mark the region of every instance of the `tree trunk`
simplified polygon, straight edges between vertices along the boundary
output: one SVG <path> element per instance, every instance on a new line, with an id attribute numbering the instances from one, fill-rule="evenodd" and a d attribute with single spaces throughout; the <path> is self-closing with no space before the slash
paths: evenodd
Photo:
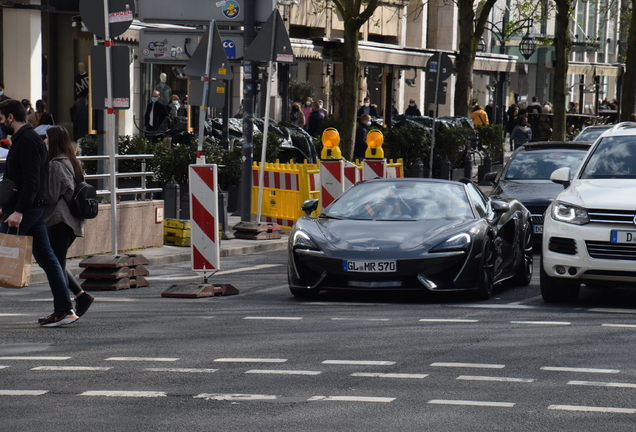
<path id="1" fill-rule="evenodd" d="M 627 121 L 632 113 L 636 112 L 636 88 L 633 84 L 636 80 L 636 0 L 631 0 L 632 8 L 631 19 L 629 24 L 628 45 L 626 56 L 626 66 L 625 73 L 623 77 L 623 83 L 621 95 L 621 108 L 620 121 Z M 627 3 L 624 8 L 627 9 Z"/>
<path id="2" fill-rule="evenodd" d="M 474 21 L 475 14 L 473 8 L 473 1 L 458 1 L 459 48 L 459 53 L 455 62 L 456 76 L 456 80 L 454 100 L 454 112 L 456 116 L 468 117 L 469 113 L 470 98 L 472 94 L 473 84 L 472 80 L 476 49 L 473 49 Z"/>
<path id="3" fill-rule="evenodd" d="M 555 2 L 557 7 L 555 35 L 554 41 L 555 51 L 554 89 L 553 94 L 554 99 L 553 110 L 552 141 L 565 140 L 566 136 L 566 106 L 567 82 L 568 60 L 572 45 L 568 26 L 569 22 L 572 0 L 558 0 Z"/>
<path id="4" fill-rule="evenodd" d="M 343 100 L 344 106 L 343 111 L 342 124 L 340 132 L 341 138 L 341 149 L 344 157 L 350 160 L 353 158 L 353 154 L 355 138 L 356 120 L 358 105 L 358 92 L 360 72 L 360 58 L 358 48 L 358 28 L 350 19 L 345 22 L 344 36 L 343 65 L 343 71 L 345 79 L 345 84 L 343 87 Z"/>

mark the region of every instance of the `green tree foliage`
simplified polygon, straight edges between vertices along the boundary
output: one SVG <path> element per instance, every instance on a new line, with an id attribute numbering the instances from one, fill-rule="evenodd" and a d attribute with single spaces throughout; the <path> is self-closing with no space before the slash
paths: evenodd
<path id="1" fill-rule="evenodd" d="M 316 87 L 312 83 L 308 81 L 291 81 L 289 90 L 291 99 L 296 102 L 304 102 L 309 96 L 313 99 L 316 97 L 317 91 Z"/>

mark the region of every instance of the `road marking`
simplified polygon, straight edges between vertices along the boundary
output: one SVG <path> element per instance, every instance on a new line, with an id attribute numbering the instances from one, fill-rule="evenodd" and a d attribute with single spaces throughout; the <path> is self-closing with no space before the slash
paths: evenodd
<path id="1" fill-rule="evenodd" d="M 387 318 L 331 318 L 331 320 L 336 321 L 382 321 L 386 322 L 391 320 Z"/>
<path id="2" fill-rule="evenodd" d="M 0 357 L 0 360 L 25 360 L 48 361 L 55 361 L 60 360 L 60 361 L 69 359 L 72 357 L 63 357 L 43 356 L 8 356 L 4 357 Z"/>
<path id="3" fill-rule="evenodd" d="M 0 369 L 4 369 L 10 367 L 5 365 L 0 365 Z"/>
<path id="4" fill-rule="evenodd" d="M 321 371 L 312 371 L 290 370 L 260 370 L 257 369 L 253 370 L 249 370 L 244 373 L 249 374 L 270 374 L 291 375 L 318 375 L 322 373 Z"/>
<path id="5" fill-rule="evenodd" d="M 347 365 L 393 365 L 397 362 L 391 361 L 367 361 L 345 360 L 326 360 L 321 363 L 324 364 Z"/>
<path id="6" fill-rule="evenodd" d="M 518 304 L 511 303 L 509 304 L 482 304 L 476 305 L 472 304 L 452 305 L 448 305 L 451 307 L 478 308 L 489 309 L 539 309 L 539 306 L 534 306 Z"/>
<path id="7" fill-rule="evenodd" d="M 610 313 L 625 314 L 636 314 L 636 310 L 634 309 L 619 309 L 599 308 L 589 308 L 591 309 L 586 309 L 590 312 Z"/>
<path id="8" fill-rule="evenodd" d="M 304 318 L 300 317 L 263 317 L 250 316 L 242 318 L 245 320 L 301 320 Z"/>
<path id="9" fill-rule="evenodd" d="M 157 372 L 168 372 L 189 373 L 212 373 L 218 371 L 218 369 L 193 368 L 192 368 L 145 368 L 144 371 Z"/>
<path id="10" fill-rule="evenodd" d="M 415 379 L 422 379 L 428 376 L 428 374 L 417 374 L 395 373 L 364 373 L 360 372 L 358 373 L 353 373 L 349 376 L 359 377 L 388 378 L 394 378 Z"/>
<path id="11" fill-rule="evenodd" d="M 636 388 L 636 384 L 628 383 L 601 382 L 581 381 L 569 381 L 568 384 L 571 385 L 594 386 L 608 387 L 621 388 Z"/>
<path id="12" fill-rule="evenodd" d="M 308 399 L 308 401 L 339 401 L 362 402 L 390 403 L 397 398 L 383 397 L 376 397 L 354 396 L 315 396 Z"/>
<path id="13" fill-rule="evenodd" d="M 457 380 L 485 381 L 504 382 L 532 383 L 536 379 L 513 378 L 507 377 L 500 377 L 478 376 L 470 376 L 462 375 L 457 378 Z"/>
<path id="14" fill-rule="evenodd" d="M 515 406 L 515 403 L 505 402 L 493 402 L 481 401 L 459 400 L 431 400 L 427 403 L 431 404 L 452 405 L 475 406 L 501 407 L 508 407 L 510 408 Z"/>
<path id="15" fill-rule="evenodd" d="M 0 390 L 0 395 L 3 396 L 20 396 L 24 395 L 31 396 L 35 396 L 42 395 L 48 393 L 48 390 Z"/>
<path id="16" fill-rule="evenodd" d="M 573 372 L 596 373 L 619 373 L 621 370 L 608 369 L 586 368 L 564 367 L 541 367 L 540 370 L 552 371 Z"/>
<path id="17" fill-rule="evenodd" d="M 73 366 L 40 366 L 30 369 L 33 371 L 106 371 L 112 369 L 111 367 L 95 367 Z"/>
<path id="18" fill-rule="evenodd" d="M 521 305 L 525 303 L 533 302 L 538 300 L 542 300 L 542 295 L 538 295 L 533 297 L 532 297 L 518 301 L 509 303 L 509 305 Z"/>
<path id="19" fill-rule="evenodd" d="M 209 394 L 203 393 L 193 397 L 209 400 L 224 401 L 231 401 L 235 400 L 244 401 L 267 400 L 274 400 L 279 397 L 274 395 L 250 394 Z"/>
<path id="20" fill-rule="evenodd" d="M 377 303 L 356 303 L 334 302 L 312 302 L 310 303 L 305 303 L 302 305 L 329 306 L 381 306 L 381 304 Z"/>
<path id="21" fill-rule="evenodd" d="M 9 317 L 24 316 L 28 316 L 32 314 L 13 313 L 0 313 L 0 317 Z"/>
<path id="22" fill-rule="evenodd" d="M 118 397 L 165 397 L 168 395 L 164 392 L 148 391 L 112 391 L 106 390 L 104 391 L 87 391 L 79 395 L 82 396 L 95 396 Z"/>
<path id="23" fill-rule="evenodd" d="M 455 323 L 474 323 L 478 322 L 478 320 L 470 319 L 421 319 L 418 321 L 423 322 L 436 322 Z"/>
<path id="24" fill-rule="evenodd" d="M 262 358 L 221 358 L 213 360 L 216 362 L 243 362 L 264 363 L 283 363 L 288 361 L 288 359 Z"/>
<path id="25" fill-rule="evenodd" d="M 151 357 L 111 357 L 104 360 L 109 361 L 147 361 L 168 362 L 172 362 L 177 361 L 180 359 L 178 358 L 158 358 L 160 357 L 155 358 Z"/>
<path id="26" fill-rule="evenodd" d="M 555 410 L 576 411 L 591 412 L 614 413 L 621 413 L 632 414 L 636 413 L 636 409 L 605 407 L 579 406 L 569 405 L 550 405 L 547 409 Z"/>
<path id="27" fill-rule="evenodd" d="M 602 324 L 603 327 L 609 327 L 626 328 L 636 328 L 636 325 L 626 324 Z"/>
<path id="28" fill-rule="evenodd" d="M 467 363 L 463 363 L 441 362 L 433 363 L 429 366 L 436 367 L 453 367 L 476 368 L 502 369 L 506 366 L 505 365 L 493 364 L 487 364 Z"/>
<path id="29" fill-rule="evenodd" d="M 243 267 L 235 269 L 229 270 L 220 271 L 214 274 L 216 276 L 225 275 L 230 274 L 263 269 L 267 268 L 278 267 L 283 266 L 283 264 L 263 264 L 250 267 Z M 189 280 L 194 279 L 201 278 L 201 276 L 194 276 L 174 277 L 168 275 L 164 276 L 147 277 L 146 279 L 151 280 L 161 280 L 165 281 L 178 280 Z"/>
<path id="30" fill-rule="evenodd" d="M 550 321 L 510 321 L 511 324 L 518 324 L 539 325 L 571 325 L 571 323 L 570 322 Z"/>

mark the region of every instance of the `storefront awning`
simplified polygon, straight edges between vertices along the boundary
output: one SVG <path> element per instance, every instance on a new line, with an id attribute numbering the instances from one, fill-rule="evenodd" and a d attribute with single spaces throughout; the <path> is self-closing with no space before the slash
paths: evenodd
<path id="1" fill-rule="evenodd" d="M 610 76 L 617 77 L 623 75 L 623 66 L 619 64 L 612 65 L 577 62 L 568 62 L 568 75 L 604 76 Z M 545 73 L 554 73 L 555 68 L 544 66 L 543 71 Z"/>

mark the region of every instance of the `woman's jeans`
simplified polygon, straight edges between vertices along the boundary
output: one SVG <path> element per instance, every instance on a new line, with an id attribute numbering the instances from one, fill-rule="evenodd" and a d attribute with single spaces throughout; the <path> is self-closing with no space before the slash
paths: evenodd
<path id="1" fill-rule="evenodd" d="M 66 269 L 66 257 L 69 249 L 76 237 L 73 229 L 63 222 L 61 222 L 53 226 L 47 228 L 51 246 L 67 278 L 69 288 L 76 296 L 83 291 L 81 287 L 71 272 Z"/>

